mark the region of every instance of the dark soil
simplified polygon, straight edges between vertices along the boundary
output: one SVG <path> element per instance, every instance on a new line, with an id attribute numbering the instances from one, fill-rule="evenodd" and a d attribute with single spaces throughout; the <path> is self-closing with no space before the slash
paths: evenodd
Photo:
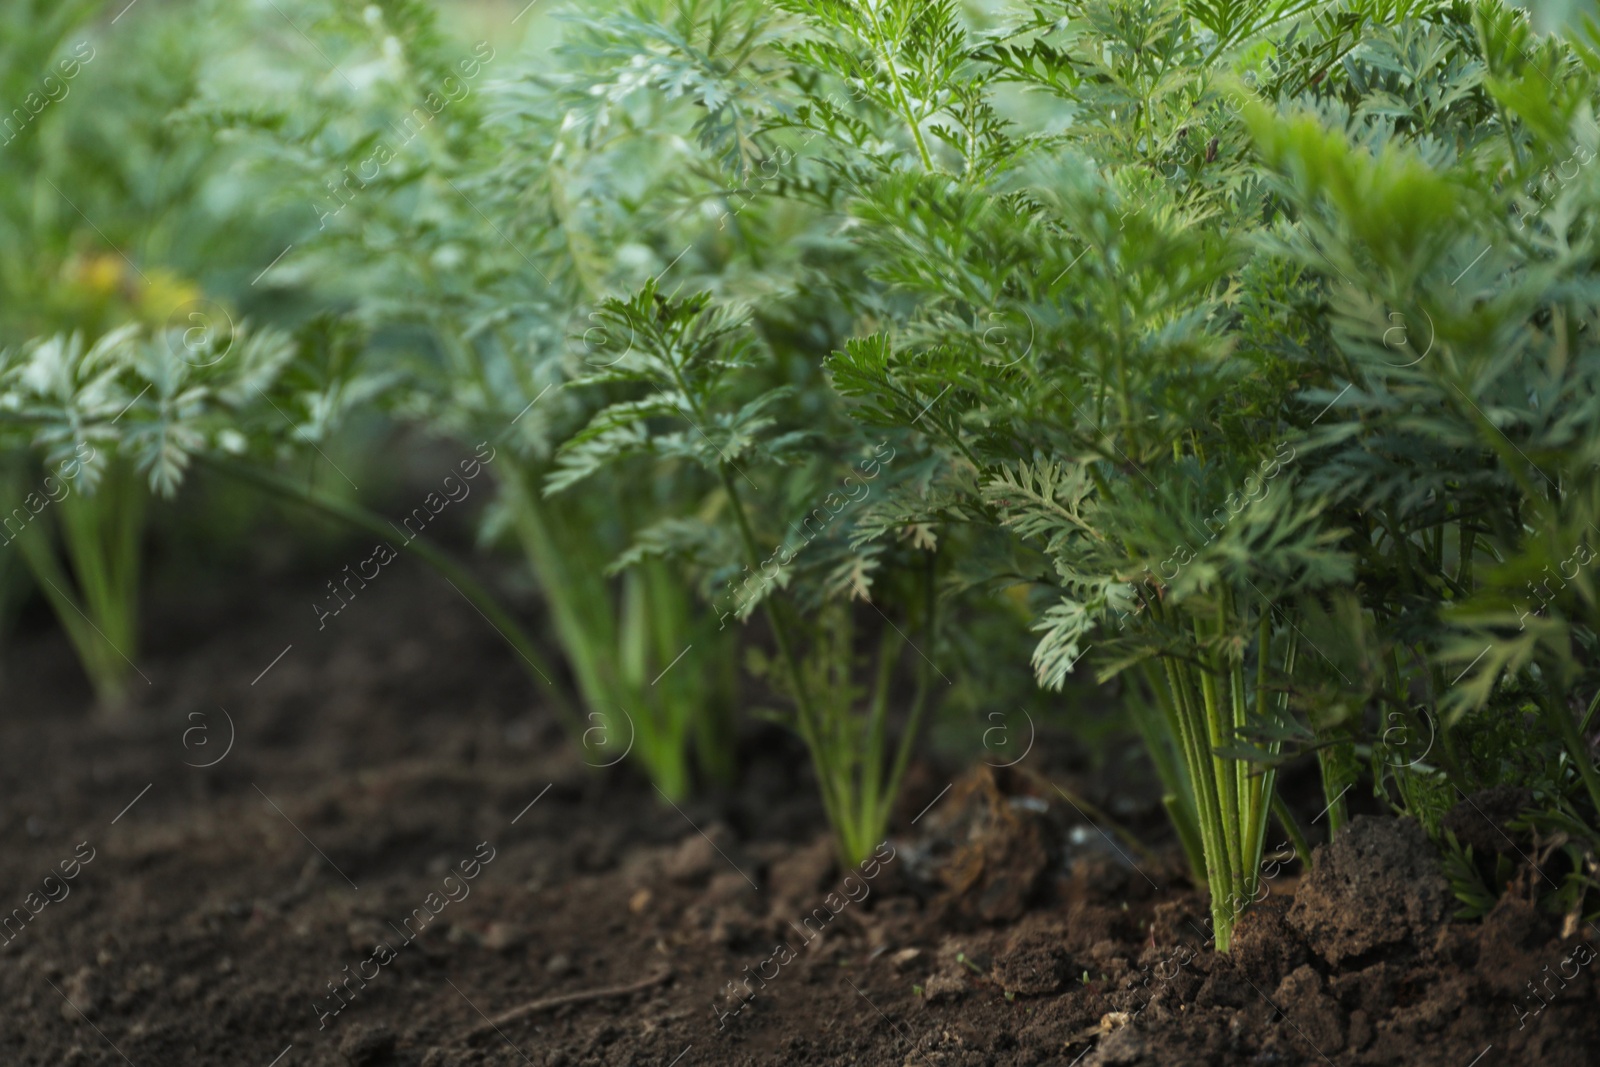
<path id="1" fill-rule="evenodd" d="M 1266 899 L 1245 916 L 1227 957 L 1203 946 L 1204 902 L 1165 861 L 1125 854 L 1044 779 L 1021 771 L 940 773 L 924 765 L 880 857 L 844 879 L 835 868 L 800 755 L 780 733 L 747 738 L 739 791 L 673 808 L 630 771 L 585 768 L 514 659 L 465 600 L 410 561 L 392 567 L 320 633 L 310 608 L 326 575 L 283 576 L 157 599 L 131 726 L 100 723 L 66 646 L 45 618 L 7 654 L 0 788 L 0 908 L 22 912 L 0 937 L 0 1064 L 268 1065 L 972 1065 L 1397 1064 L 1453 1067 L 1600 1063 L 1600 1011 L 1585 929 L 1561 940 L 1560 923 L 1510 894 L 1484 922 L 1459 923 L 1433 851 L 1419 831 L 1398 821 L 1357 819 L 1301 879 L 1292 863 L 1272 870 Z M 1492 822 L 1471 829 L 1492 852 L 1504 839 Z M 487 1021 L 543 998 L 565 998 L 491 1026 Z M 1114 787 L 1078 782 L 1105 804 Z"/>

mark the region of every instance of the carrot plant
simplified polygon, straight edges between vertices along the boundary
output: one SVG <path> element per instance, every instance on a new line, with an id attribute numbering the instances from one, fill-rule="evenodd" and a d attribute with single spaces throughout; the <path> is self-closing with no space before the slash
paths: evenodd
<path id="1" fill-rule="evenodd" d="M 540 490 L 557 443 L 584 423 L 597 405 L 558 387 L 626 351 L 627 335 L 607 339 L 587 316 L 636 257 L 598 261 L 592 248 L 615 249 L 663 227 L 637 189 L 612 190 L 606 183 L 671 180 L 656 162 L 629 170 L 629 160 L 654 152 L 652 144 L 586 137 L 581 123 L 565 121 L 569 108 L 593 106 L 580 64 L 563 79 L 521 69 L 487 42 L 464 48 L 444 39 L 425 4 L 404 2 L 374 6 L 311 5 L 304 25 L 339 64 L 372 62 L 377 75 L 362 87 L 327 79 L 323 68 L 276 54 L 267 60 L 294 73 L 295 89 L 277 106 L 262 110 L 251 87 L 248 108 L 222 86 L 197 114 L 258 146 L 254 170 L 279 207 L 304 212 L 302 277 L 349 298 L 350 314 L 375 336 L 369 362 L 382 367 L 393 415 L 457 440 L 489 440 L 507 457 L 495 464 L 500 496 L 487 512 L 486 541 L 512 540 L 522 551 L 571 679 L 586 714 L 571 724 L 590 764 L 611 764 L 626 751 L 672 799 L 688 792 L 697 766 L 708 780 L 732 773 L 733 647 L 727 630 L 657 563 L 617 574 L 607 568 L 675 489 L 671 478 L 597 480 L 585 496 L 556 509 Z M 573 191 L 552 177 L 566 168 L 593 176 L 593 199 L 612 210 L 593 221 L 560 199 Z M 668 669 L 691 646 L 689 669 Z M 522 79 L 490 90 L 520 70 Z"/>
<path id="2" fill-rule="evenodd" d="M 886 620 L 867 686 L 861 685 L 850 600 L 868 598 L 874 570 L 886 560 L 855 552 L 846 560 L 802 559 L 802 550 L 882 471 L 882 451 L 811 508 L 809 500 L 796 509 L 793 495 L 806 480 L 782 477 L 783 468 L 815 449 L 814 433 L 785 426 L 784 410 L 794 391 L 786 384 L 762 388 L 759 370 L 768 362 L 745 316 L 714 305 L 708 292 L 677 299 L 661 295 L 650 281 L 634 295 L 602 303 L 599 316 L 612 328 L 630 331 L 634 344 L 628 356 L 574 384 L 593 386 L 626 383 L 638 386 L 639 395 L 605 406 L 560 449 L 546 488 L 559 494 L 604 469 L 646 456 L 658 463 L 684 463 L 704 472 L 706 500 L 696 521 L 669 516 L 644 529 L 619 564 L 632 567 L 660 558 L 680 561 L 702 574 L 702 590 L 728 616 L 743 620 L 760 608 L 770 626 L 778 662 L 762 672 L 794 705 L 788 720 L 809 750 L 842 863 L 858 864 L 882 838 L 928 699 L 935 639 L 934 558 L 922 563 L 923 586 L 902 602 L 913 604 L 916 619 Z M 920 667 L 906 725 L 892 749 L 889 743 L 889 695 L 894 670 L 919 641 Z M 774 517 L 803 535 L 781 533 L 773 546 Z"/>
<path id="3" fill-rule="evenodd" d="M 261 234 L 249 221 L 214 210 L 226 148 L 173 118 L 188 100 L 212 40 L 232 28 L 228 12 L 197 20 L 192 12 L 131 15 L 106 35 L 97 4 L 0 0 L 0 85 L 7 101 L 0 127 L 0 241 L 9 251 L 0 267 L 0 430 L 8 473 L 2 537 L 12 598 L 29 580 L 52 606 L 105 707 L 121 702 L 137 659 L 141 546 L 150 496 L 174 494 L 192 456 L 218 447 L 241 449 L 250 430 L 235 426 L 243 406 L 259 402 L 249 388 L 269 385 L 289 343 L 275 332 L 234 330 L 216 296 Z"/>
<path id="4" fill-rule="evenodd" d="M 1436 747 L 1379 774 L 1426 823 L 1467 792 L 1490 785 L 1535 783 L 1539 802 L 1524 824 L 1576 843 L 1561 909 L 1583 911 L 1584 865 L 1596 855 L 1600 784 L 1589 745 L 1597 690 L 1595 544 L 1599 538 L 1595 422 L 1600 412 L 1593 344 L 1596 180 L 1594 41 L 1536 37 L 1514 8 L 1485 4 L 1429 8 L 1427 18 L 1390 29 L 1284 115 L 1250 109 L 1250 128 L 1293 226 L 1280 245 L 1301 268 L 1322 319 L 1301 361 L 1324 383 L 1315 395 L 1330 411 L 1307 440 L 1308 479 L 1341 522 L 1362 593 L 1370 682 L 1355 672 L 1350 688 L 1367 689 L 1416 737 L 1439 735 Z M 1327 121 L 1336 107 L 1381 88 L 1391 105 L 1382 121 L 1353 111 L 1343 124 Z M 1515 744 L 1503 728 L 1507 721 L 1527 724 Z"/>
<path id="5" fill-rule="evenodd" d="M 584 325 L 615 344 L 576 382 L 609 402 L 562 445 L 547 486 L 559 502 L 582 498 L 598 476 L 643 468 L 674 479 L 682 503 L 642 526 L 616 566 L 629 570 L 668 562 L 689 572 L 723 629 L 761 613 L 773 645 L 751 649 L 747 662 L 789 705 L 779 714 L 807 744 L 842 861 L 856 862 L 881 840 L 937 676 L 938 537 L 925 527 L 879 521 L 881 503 L 925 466 L 925 457 L 900 457 L 901 437 L 852 433 L 820 369 L 831 340 L 843 337 L 850 311 L 834 304 L 804 260 L 807 248 L 839 257 L 839 270 L 852 270 L 848 250 L 828 240 L 812 203 L 787 201 L 777 193 L 809 182 L 800 162 L 814 139 L 775 123 L 784 68 L 771 65 L 790 26 L 782 13 L 753 2 L 640 5 L 582 19 L 567 52 L 576 69 L 552 81 L 565 132 L 552 156 L 508 157 L 507 179 L 549 190 L 564 242 L 594 251 L 613 232 L 615 185 L 662 223 L 631 229 L 622 252 L 653 262 L 642 283 L 617 279 L 623 294 L 600 300 Z M 623 183 L 618 165 L 669 163 L 661 177 Z M 571 209 L 561 179 L 593 193 L 581 213 Z M 914 677 L 907 700 L 895 681 L 906 672 Z M 652 255 L 633 243 L 643 234 L 657 250 Z M 892 722 L 904 712 L 897 740 Z"/>
<path id="6" fill-rule="evenodd" d="M 1348 577 L 1313 504 L 1297 499 L 1288 430 L 1251 374 L 1267 357 L 1232 293 L 1276 281 L 1244 254 L 1265 196 L 1238 155 L 1245 134 L 1226 109 L 1225 54 L 1258 41 L 1269 11 L 1191 13 L 1173 4 L 1063 4 L 1002 30 L 973 35 L 950 5 L 795 5 L 808 27 L 788 53 L 805 64 L 790 76 L 810 97 L 775 120 L 826 137 L 832 168 L 851 177 L 837 204 L 876 290 L 838 296 L 878 327 L 853 338 L 828 360 L 834 386 L 864 423 L 917 433 L 941 460 L 921 495 L 902 497 L 900 523 L 986 523 L 1015 537 L 1034 561 L 1023 574 L 1041 610 L 1033 662 L 1040 685 L 1056 689 L 1092 649 L 1102 678 L 1133 670 L 1160 714 L 1145 721 L 1169 789 L 1169 809 L 1211 889 L 1218 947 L 1226 949 L 1239 903 L 1252 897 L 1275 781 L 1230 750 L 1247 726 L 1282 722 L 1281 684 L 1305 655 L 1286 605 L 1296 596 Z M 1002 118 L 999 87 L 1011 83 L 1074 109 L 1068 133 L 1052 132 L 1044 104 Z"/>
<path id="7" fill-rule="evenodd" d="M 106 709 L 118 707 L 137 668 L 140 559 L 149 494 L 170 498 L 177 492 L 197 453 L 243 451 L 247 440 L 237 427 L 294 352 L 288 338 L 277 331 L 232 330 L 200 336 L 178 329 L 152 335 L 136 323 L 106 333 L 89 346 L 79 334 L 40 339 L 0 355 L 0 410 L 10 450 L 37 457 L 24 478 L 11 478 L 13 489 L 37 480 L 9 506 L 1 526 L 57 615 Z"/>

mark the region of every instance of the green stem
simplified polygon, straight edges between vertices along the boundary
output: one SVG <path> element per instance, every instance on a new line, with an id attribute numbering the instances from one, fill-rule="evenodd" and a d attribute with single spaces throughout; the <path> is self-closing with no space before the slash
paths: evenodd
<path id="1" fill-rule="evenodd" d="M 95 690 L 96 698 L 104 708 L 116 708 L 126 694 L 126 669 L 120 652 L 96 626 L 72 592 L 73 583 L 59 561 L 45 528 L 36 523 L 20 533 L 15 540 L 31 573 L 43 586 L 43 592 L 55 612 Z"/>
<path id="2" fill-rule="evenodd" d="M 1272 810 L 1286 834 L 1290 839 L 1305 870 L 1309 871 L 1311 867 L 1311 850 L 1306 836 L 1281 796 L 1274 795 L 1272 799 Z"/>
<path id="3" fill-rule="evenodd" d="M 878 824 L 886 829 L 890 809 L 896 797 L 924 716 L 931 687 L 932 666 L 925 658 L 920 666 L 910 714 L 898 745 L 894 763 L 884 791 L 883 808 L 876 818 Z M 935 648 L 937 637 L 937 607 L 936 578 L 937 552 L 930 554 L 924 573 L 924 639 L 930 649 Z"/>
<path id="4" fill-rule="evenodd" d="M 812 730 L 816 722 L 814 710 L 788 627 L 778 611 L 773 607 L 771 597 L 765 597 L 762 602 L 763 610 L 773 631 L 776 644 L 793 686 L 799 720 L 805 730 Z M 761 554 L 729 465 L 724 462 L 719 464 L 718 469 L 725 492 L 728 496 L 748 563 L 754 573 L 760 574 Z"/>
<path id="5" fill-rule="evenodd" d="M 127 462 L 111 463 L 95 493 L 75 494 L 60 501 L 55 522 L 68 567 L 64 569 L 49 535 L 50 520 L 43 520 L 20 535 L 20 550 L 55 611 L 93 685 L 102 711 L 115 711 L 125 699 L 138 643 L 138 603 L 141 546 L 145 509 L 145 489 L 138 474 Z"/>
<path id="6" fill-rule="evenodd" d="M 781 660 L 790 679 L 796 705 L 796 728 L 816 764 L 818 785 L 828 822 L 835 828 L 840 860 L 847 867 L 859 860 L 848 841 L 851 809 L 848 796 L 839 795 L 843 785 L 829 771 L 834 762 L 829 754 L 830 739 L 823 733 L 826 724 L 819 718 L 797 654 L 795 644 L 786 619 L 770 597 L 762 600 L 762 609 L 774 636 Z M 732 510 L 749 566 L 754 573 L 760 574 L 761 560 L 760 550 L 734 479 L 731 465 L 723 461 L 717 468 Z"/>
<path id="7" fill-rule="evenodd" d="M 1226 899 L 1228 880 L 1227 848 L 1224 840 L 1216 779 L 1211 766 L 1212 758 L 1200 733 L 1204 728 L 1203 713 L 1196 708 L 1193 683 L 1184 664 L 1172 657 L 1164 657 L 1182 743 L 1198 810 L 1198 822 L 1204 859 L 1207 885 L 1210 891 L 1213 926 L 1218 938 L 1219 949 L 1223 948 L 1230 923 Z"/>
<path id="8" fill-rule="evenodd" d="M 884 34 L 873 4 L 868 3 L 861 5 L 871 19 L 880 55 L 886 65 L 898 106 L 912 133 L 925 172 L 931 173 L 934 168 L 932 159 L 912 110 L 899 75 L 889 42 Z"/>
<path id="9" fill-rule="evenodd" d="M 1342 785 L 1344 774 L 1344 755 L 1348 741 L 1330 740 L 1316 750 L 1329 824 L 1328 830 L 1330 841 L 1347 822 L 1346 809 L 1343 798 L 1347 789 Z M 1323 738 L 1330 737 L 1324 733 Z"/>
<path id="10" fill-rule="evenodd" d="M 1169 688 L 1158 675 L 1154 664 L 1147 661 L 1141 665 L 1141 671 L 1156 707 L 1152 709 L 1149 702 L 1132 696 L 1135 722 L 1164 787 L 1163 803 L 1184 847 L 1192 880 L 1197 887 L 1206 882 L 1206 870 L 1195 794 L 1187 769 L 1187 753 L 1175 750 L 1181 746 L 1182 729 Z"/>
<path id="11" fill-rule="evenodd" d="M 870 697 L 868 725 L 864 755 L 861 766 L 862 795 L 861 806 L 866 823 L 875 824 L 881 803 L 886 812 L 894 791 L 884 789 L 882 763 L 887 731 L 889 689 L 893 669 L 905 640 L 894 627 L 884 630 L 880 642 L 876 676 Z M 863 836 L 873 836 L 870 828 Z"/>
<path id="12" fill-rule="evenodd" d="M 1182 798 L 1178 794 L 1165 793 L 1162 798 L 1163 805 L 1179 836 L 1194 881 L 1199 884 L 1206 876 L 1204 849 L 1197 822 L 1184 806 Z"/>
<path id="13" fill-rule="evenodd" d="M 1203 656 L 1200 671 L 1200 688 L 1204 709 L 1204 719 L 1209 741 L 1205 754 L 1206 770 L 1215 782 L 1219 799 L 1220 835 L 1224 848 L 1221 865 L 1230 894 L 1237 893 L 1241 877 L 1241 842 L 1238 835 L 1240 815 L 1237 781 L 1228 763 L 1215 755 L 1215 750 L 1224 744 L 1226 726 L 1220 697 L 1214 655 Z M 1204 638 L 1200 623 L 1195 620 L 1196 644 Z M 1218 933 L 1220 951 L 1222 932 L 1219 928 Z"/>
<path id="14" fill-rule="evenodd" d="M 1592 727 L 1596 712 L 1600 707 L 1600 689 L 1597 689 L 1596 693 L 1589 705 L 1579 727 L 1579 734 L 1586 737 Z"/>
<path id="15" fill-rule="evenodd" d="M 1267 722 L 1267 684 L 1271 642 L 1271 621 L 1270 608 L 1265 607 L 1259 613 L 1257 624 L 1257 666 L 1255 682 L 1255 715 L 1258 722 Z M 1250 826 L 1258 829 L 1263 839 L 1267 820 L 1263 805 L 1269 802 L 1274 794 L 1275 773 L 1269 770 L 1263 774 L 1260 783 L 1252 783 L 1251 793 Z M 1252 869 L 1259 870 L 1259 851 L 1261 844 L 1258 839 Z M 1269 748 L 1274 756 L 1280 751 L 1281 743 L 1274 741 Z M 1243 721 L 1243 702 L 1242 697 L 1235 714 Z M 1236 684 L 1242 685 L 1242 667 Z"/>

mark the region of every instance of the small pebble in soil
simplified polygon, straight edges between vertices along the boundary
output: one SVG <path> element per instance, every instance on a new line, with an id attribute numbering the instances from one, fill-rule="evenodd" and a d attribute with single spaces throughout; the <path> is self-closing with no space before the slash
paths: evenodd
<path id="1" fill-rule="evenodd" d="M 518 924 L 497 920 L 489 923 L 483 935 L 482 942 L 485 947 L 493 951 L 503 951 L 514 947 L 524 940 L 525 932 Z"/>
<path id="2" fill-rule="evenodd" d="M 569 956 L 563 953 L 557 953 L 548 958 L 545 965 L 547 972 L 554 976 L 559 977 L 572 973 L 575 969 L 573 962 Z"/>
<path id="3" fill-rule="evenodd" d="M 922 950 L 914 947 L 899 950 L 891 956 L 891 961 L 897 970 L 904 970 L 921 958 L 923 954 Z"/>

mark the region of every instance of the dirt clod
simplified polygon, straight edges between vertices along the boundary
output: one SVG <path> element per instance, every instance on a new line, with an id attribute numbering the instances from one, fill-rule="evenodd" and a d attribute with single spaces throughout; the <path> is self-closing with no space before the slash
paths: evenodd
<path id="1" fill-rule="evenodd" d="M 1001 789 L 1002 781 L 987 768 L 961 783 L 947 802 L 951 809 L 942 822 L 956 835 L 957 848 L 941 874 L 950 891 L 944 906 L 956 913 L 985 922 L 1014 921 L 1023 915 L 1039 893 L 1051 864 L 1050 825 L 1046 817 L 1029 807 L 1014 805 Z"/>
<path id="2" fill-rule="evenodd" d="M 1341 1051 L 1345 1044 L 1344 1014 L 1327 989 L 1326 981 L 1321 974 L 1309 965 L 1301 965 L 1282 980 L 1272 999 L 1272 1004 L 1288 1018 L 1292 1018 L 1309 1044 L 1325 1053 Z"/>
<path id="3" fill-rule="evenodd" d="M 1360 815 L 1332 841 L 1314 849 L 1312 870 L 1302 883 L 1286 919 L 1319 957 L 1330 964 L 1339 964 L 1381 948 L 1400 946 L 1408 941 L 1429 946 L 1449 915 L 1451 897 L 1434 849 L 1419 825 L 1408 819 L 1378 819 Z"/>
<path id="4" fill-rule="evenodd" d="M 825 835 L 820 835 L 801 847 L 792 849 L 772 864 L 769 882 L 776 901 L 791 905 L 809 904 L 830 888 L 829 882 L 835 866 L 834 849 L 831 840 Z"/>
<path id="5" fill-rule="evenodd" d="M 923 988 L 923 997 L 930 1003 L 948 1002 L 960 999 L 967 994 L 967 982 L 959 976 L 947 974 L 937 974 L 928 979 Z"/>
<path id="6" fill-rule="evenodd" d="M 663 873 L 672 881 L 689 885 L 701 883 L 709 876 L 718 860 L 716 846 L 710 836 L 696 832 L 685 836 L 674 851 L 667 856 L 663 863 Z"/>
<path id="7" fill-rule="evenodd" d="M 1245 912 L 1234 928 L 1231 955 L 1234 965 L 1242 975 L 1263 988 L 1273 987 L 1288 974 L 1307 961 L 1309 954 L 1297 931 L 1288 923 L 1289 899 L 1280 895 L 1270 896 Z"/>
<path id="8" fill-rule="evenodd" d="M 353 1030 L 339 1043 L 339 1052 L 351 1067 L 381 1067 L 392 1062 L 396 1041 L 394 1032 L 384 1027 L 364 1027 Z"/>
<path id="9" fill-rule="evenodd" d="M 1037 996 L 1056 992 L 1064 986 L 1072 972 L 1073 966 L 1067 954 L 1059 945 L 1041 937 L 1024 938 L 1012 949 L 997 959 L 994 968 L 994 976 L 1004 991 L 1015 995 Z"/>

